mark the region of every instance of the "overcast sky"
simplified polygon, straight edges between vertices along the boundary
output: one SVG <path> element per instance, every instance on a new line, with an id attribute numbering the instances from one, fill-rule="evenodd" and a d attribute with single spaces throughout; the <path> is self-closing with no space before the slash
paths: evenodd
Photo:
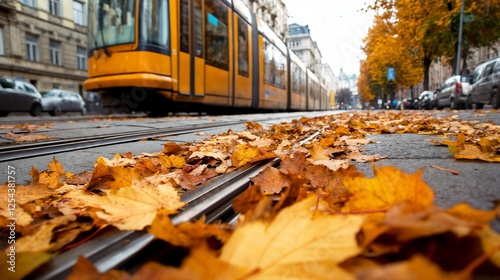
<path id="1" fill-rule="evenodd" d="M 371 3 L 371 0 L 283 0 L 287 8 L 289 16 L 288 23 L 297 23 L 303 25 L 309 25 L 312 39 L 316 41 L 321 52 L 323 63 L 328 63 L 335 74 L 338 75 L 340 71 L 340 67 L 343 67 L 344 72 L 348 74 L 359 74 L 359 60 L 365 57 L 361 49 L 362 41 L 373 21 L 373 13 L 368 13 L 359 10 L 367 5 L 364 3 Z"/>

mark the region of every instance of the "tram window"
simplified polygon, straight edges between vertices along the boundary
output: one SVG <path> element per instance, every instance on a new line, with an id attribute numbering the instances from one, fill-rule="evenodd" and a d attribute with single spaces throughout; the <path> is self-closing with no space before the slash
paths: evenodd
<path id="1" fill-rule="evenodd" d="M 228 68 L 228 30 L 227 23 L 228 21 L 227 6 L 219 0 L 205 0 L 206 20 L 206 31 L 205 35 L 206 41 L 206 63 L 219 68 L 227 70 Z"/>
<path id="2" fill-rule="evenodd" d="M 240 18 L 238 18 L 238 74 L 249 78 L 249 67 L 248 62 L 249 58 L 248 49 L 248 25 Z"/>
<path id="3" fill-rule="evenodd" d="M 108 1 L 88 1 L 88 9 L 89 17 L 88 21 L 89 25 L 89 38 L 88 40 L 90 49 L 98 48 L 122 44 L 134 43 L 135 39 L 135 5 L 136 1 L 132 0 Z"/>
<path id="4" fill-rule="evenodd" d="M 305 93 L 305 72 L 298 66 L 294 63 L 292 63 L 292 88 L 294 92 L 298 92 L 299 94 L 304 95 Z"/>
<path id="5" fill-rule="evenodd" d="M 180 26 L 180 35 L 181 39 L 180 50 L 187 53 L 189 52 L 189 8 L 188 4 L 189 0 L 181 0 L 180 7 L 181 11 Z"/>
<path id="6" fill-rule="evenodd" d="M 265 83 L 271 85 L 285 89 L 286 79 L 286 57 L 279 49 L 266 39 L 264 37 L 264 79 Z"/>
<path id="7" fill-rule="evenodd" d="M 196 56 L 199 57 L 203 57 L 203 46 L 202 15 L 202 7 L 201 0 L 194 0 L 195 10 L 194 9 L 195 15 L 195 32 L 194 36 L 195 40 L 195 44 Z"/>
<path id="8" fill-rule="evenodd" d="M 169 35 L 168 16 L 168 7 L 167 0 L 144 0 L 143 5 L 142 27 L 141 38 L 143 42 L 160 46 L 166 48 L 169 44 L 168 39 Z"/>

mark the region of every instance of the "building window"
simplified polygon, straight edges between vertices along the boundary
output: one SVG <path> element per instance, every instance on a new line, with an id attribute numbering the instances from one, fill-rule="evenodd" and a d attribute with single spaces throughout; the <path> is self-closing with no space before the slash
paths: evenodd
<path id="1" fill-rule="evenodd" d="M 56 41 L 50 40 L 50 55 L 51 63 L 54 65 L 62 65 L 61 56 L 61 43 Z"/>
<path id="2" fill-rule="evenodd" d="M 0 55 L 4 55 L 4 46 L 3 33 L 3 29 L 4 28 L 0 27 Z"/>
<path id="3" fill-rule="evenodd" d="M 36 1 L 38 0 L 23 0 L 22 2 L 27 5 L 34 7 L 38 6 L 37 5 Z"/>
<path id="4" fill-rule="evenodd" d="M 60 16 L 60 1 L 58 0 L 49 0 L 49 10 L 50 14 L 58 16 Z"/>
<path id="5" fill-rule="evenodd" d="M 77 47 L 77 68 L 81 70 L 87 70 L 87 62 L 86 49 L 81 47 Z"/>
<path id="6" fill-rule="evenodd" d="M 26 45 L 27 55 L 27 59 L 33 61 L 39 61 L 38 39 L 38 37 L 34 35 L 27 33 L 26 36 Z"/>
<path id="7" fill-rule="evenodd" d="M 76 1 L 73 1 L 73 19 L 76 24 L 84 26 L 85 25 L 84 8 L 84 4 L 80 2 Z"/>

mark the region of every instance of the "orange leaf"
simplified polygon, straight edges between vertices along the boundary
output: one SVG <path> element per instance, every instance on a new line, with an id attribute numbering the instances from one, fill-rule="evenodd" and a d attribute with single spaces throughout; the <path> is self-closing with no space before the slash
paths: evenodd
<path id="1" fill-rule="evenodd" d="M 347 203 L 347 211 L 382 210 L 387 210 L 392 206 L 400 202 L 408 200 L 416 202 L 426 206 L 432 205 L 434 197 L 432 189 L 422 180 L 421 175 L 424 169 L 421 169 L 414 174 L 407 174 L 392 166 L 387 166 L 379 168 L 372 164 L 374 170 L 375 178 L 346 178 L 344 182 L 345 186 L 353 195 Z"/>

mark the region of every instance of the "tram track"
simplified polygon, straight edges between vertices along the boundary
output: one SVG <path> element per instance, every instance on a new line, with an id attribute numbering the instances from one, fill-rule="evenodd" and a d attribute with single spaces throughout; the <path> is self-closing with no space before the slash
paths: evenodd
<path id="1" fill-rule="evenodd" d="M 105 146 L 116 145 L 139 141 L 145 139 L 150 139 L 159 138 L 167 136 L 173 136 L 204 131 L 216 128 L 229 127 L 244 124 L 249 121 L 270 121 L 268 116 L 263 118 L 257 118 L 250 120 L 223 121 L 219 122 L 195 124 L 187 126 L 179 127 L 160 128 L 146 129 L 138 131 L 127 132 L 97 135 L 91 135 L 84 137 L 62 139 L 39 142 L 24 144 L 20 144 L 4 146 L 0 146 L 0 162 L 4 162 L 23 159 L 38 156 L 48 155 L 84 149 L 88 149 Z M 288 115 L 274 118 L 274 121 L 282 119 L 288 121 L 291 117 Z"/>
<path id="2" fill-rule="evenodd" d="M 93 263 L 98 271 L 104 272 L 113 269 L 120 269 L 132 270 L 148 260 L 141 256 L 141 252 L 150 251 L 156 252 L 156 259 L 169 252 L 168 248 L 169 244 L 160 242 L 152 235 L 145 231 L 119 231 L 115 229 L 110 229 L 103 232 L 96 237 L 75 248 L 62 253 L 34 271 L 26 278 L 33 279 L 65 279 L 71 272 L 79 256 L 84 256 Z M 180 199 L 187 204 L 179 213 L 171 217 L 172 223 L 175 225 L 205 216 L 207 224 L 217 221 L 233 223 L 239 215 L 232 210 L 232 200 L 244 191 L 250 183 L 250 179 L 258 174 L 269 166 L 279 166 L 280 160 L 276 158 L 246 166 L 226 175 L 214 178 L 201 188 L 183 194 Z M 301 146 L 317 136 L 320 132 L 316 132 L 296 144 Z"/>

